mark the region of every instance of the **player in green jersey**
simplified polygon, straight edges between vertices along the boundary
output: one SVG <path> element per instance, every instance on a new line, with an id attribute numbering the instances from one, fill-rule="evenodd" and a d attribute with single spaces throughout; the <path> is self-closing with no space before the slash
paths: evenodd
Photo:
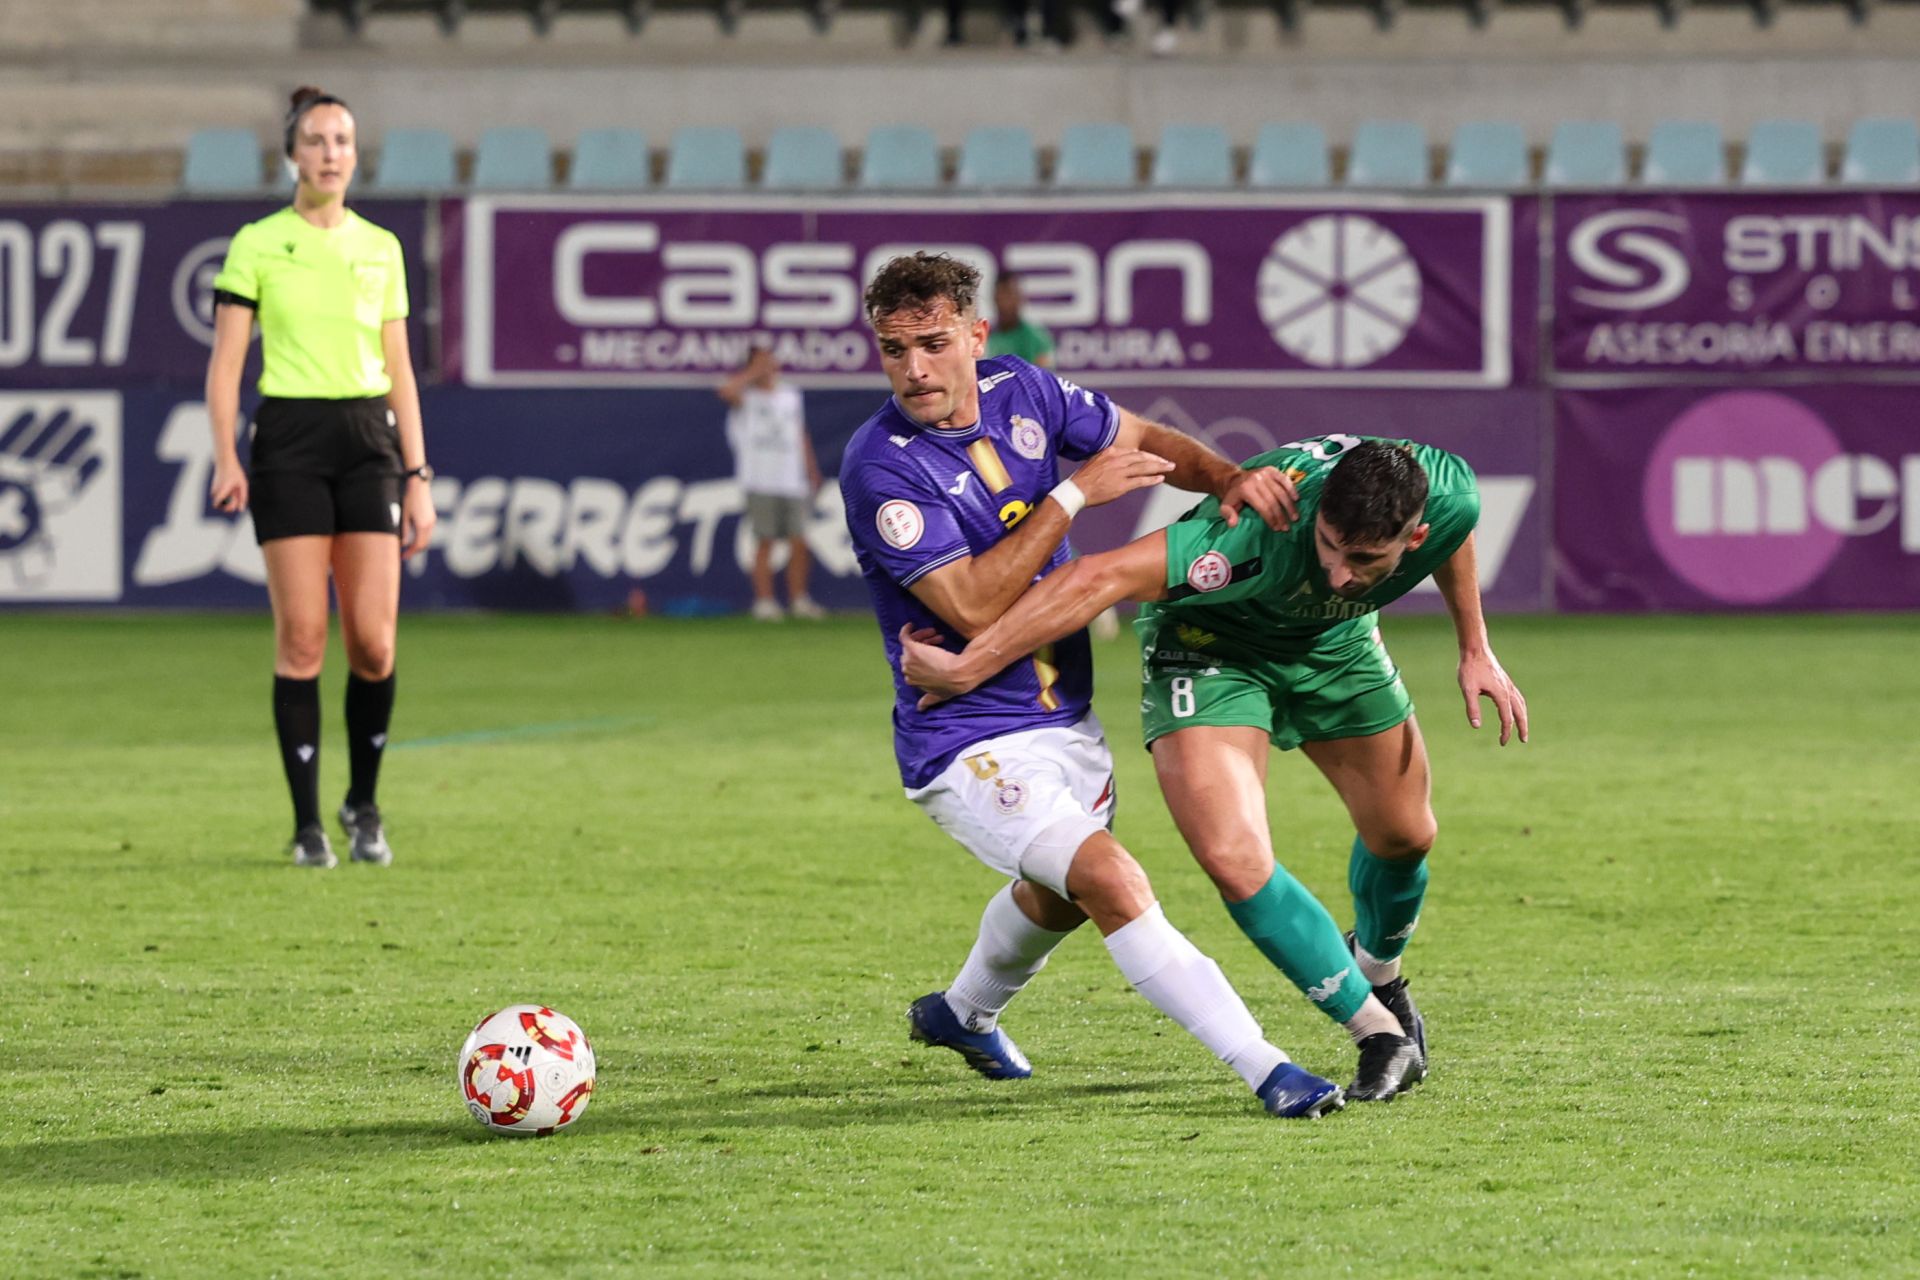
<path id="1" fill-rule="evenodd" d="M 264 559 L 275 628 L 274 718 L 294 811 L 293 859 L 297 865 L 328 868 L 337 862 L 321 824 L 318 801 L 319 678 L 329 625 L 329 586 L 337 598 L 349 669 L 345 706 L 352 781 L 339 813 L 355 861 L 385 865 L 392 858 L 374 792 L 394 701 L 394 655 L 402 559 L 425 548 L 436 520 L 406 326 L 408 299 L 400 244 L 395 236 L 345 208 L 345 196 L 357 161 L 355 120 L 342 101 L 305 86 L 296 92 L 284 128 L 285 151 L 298 175 L 292 205 L 239 229 L 215 282 L 214 342 L 205 384 L 216 458 L 210 500 L 222 512 L 249 510 Z M 262 336 L 261 402 L 254 416 L 249 463 L 243 470 L 236 445 L 242 371 L 256 320 Z"/>
<path id="2" fill-rule="evenodd" d="M 1425 1028 L 1400 972 L 1401 956 L 1417 922 L 1427 882 L 1426 856 L 1435 840 L 1427 756 L 1410 700 L 1375 626 L 1376 611 L 1432 576 L 1452 616 L 1460 648 L 1459 679 L 1470 723 L 1479 728 L 1483 696 L 1499 710 L 1501 744 L 1528 733 L 1526 701 L 1492 654 L 1482 616 L 1473 535 L 1480 504 L 1472 469 L 1455 455 L 1416 443 L 1332 435 L 1295 442 L 1244 464 L 1280 468 L 1299 488 L 1299 519 L 1284 533 L 1245 520 L 1230 529 L 1207 500 L 1172 525 L 1109 553 L 1087 557 L 1046 578 L 960 652 L 904 637 L 903 674 L 932 701 L 959 694 L 1123 598 L 1146 602 L 1135 625 L 1143 652 L 1143 729 L 1169 809 L 1196 859 L 1212 878 L 1241 929 L 1319 1008 L 1347 1028 L 1361 1051 L 1350 1099 L 1386 1100 L 1425 1077 Z M 1303 750 L 1340 794 L 1357 829 L 1348 867 L 1356 927 L 1344 940 L 1328 911 L 1274 858 L 1264 793 L 1269 745 Z"/>

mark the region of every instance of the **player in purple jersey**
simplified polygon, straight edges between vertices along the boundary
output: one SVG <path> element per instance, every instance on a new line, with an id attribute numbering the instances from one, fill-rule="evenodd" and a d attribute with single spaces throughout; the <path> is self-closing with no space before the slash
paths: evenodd
<path id="1" fill-rule="evenodd" d="M 1229 520 L 1260 518 L 1283 529 L 1295 510 L 1292 482 L 1275 470 L 1243 471 L 1186 436 L 1151 423 L 1015 357 L 982 359 L 989 325 L 976 312 L 979 274 L 947 256 L 917 254 L 892 260 L 877 274 L 864 299 L 894 395 L 850 440 L 839 472 L 850 533 L 876 609 L 895 681 L 895 746 L 906 794 L 974 855 L 1011 879 L 984 910 L 977 941 L 950 987 L 918 999 L 907 1013 L 914 1040 L 954 1050 L 989 1079 L 1025 1078 L 1032 1068 L 997 1020 L 1061 941 L 1091 916 L 1128 983 L 1237 1072 L 1273 1115 L 1315 1117 L 1344 1105 L 1339 1087 L 1295 1065 L 1267 1039 L 1220 969 L 1167 921 L 1141 868 L 1109 832 L 1114 801 L 1111 757 L 1091 707 L 1091 654 L 1084 630 L 1077 630 L 959 698 L 922 712 L 899 671 L 902 640 L 949 631 L 971 637 L 998 617 L 1029 584 L 1067 563 L 1066 529 L 1076 512 L 1170 477 L 1181 486 L 1217 495 Z M 1071 481 L 1058 478 L 1061 458 L 1087 461 Z"/>

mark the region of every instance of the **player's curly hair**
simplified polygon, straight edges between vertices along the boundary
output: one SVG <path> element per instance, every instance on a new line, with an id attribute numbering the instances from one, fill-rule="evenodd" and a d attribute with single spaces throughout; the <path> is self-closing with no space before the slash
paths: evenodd
<path id="1" fill-rule="evenodd" d="M 1394 541 L 1408 534 L 1410 526 L 1424 511 L 1430 487 L 1427 474 L 1409 446 L 1374 440 L 1364 442 L 1343 454 L 1334 465 L 1324 486 L 1319 510 L 1330 526 L 1350 543 L 1379 544 Z"/>
<path id="2" fill-rule="evenodd" d="M 866 290 L 864 301 L 869 320 L 877 320 L 898 311 L 917 311 L 929 309 L 944 299 L 951 303 L 956 312 L 971 312 L 976 306 L 981 280 L 979 270 L 946 254 L 930 254 L 923 251 L 893 258 L 882 267 Z"/>

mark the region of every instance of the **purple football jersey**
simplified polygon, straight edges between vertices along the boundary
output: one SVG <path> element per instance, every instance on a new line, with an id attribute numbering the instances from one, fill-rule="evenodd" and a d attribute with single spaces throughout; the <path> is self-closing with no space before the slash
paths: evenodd
<path id="1" fill-rule="evenodd" d="M 910 789 L 928 784 L 967 746 L 1006 733 L 1076 722 L 1089 711 L 1093 668 L 1088 636 L 1081 631 L 1006 669 L 976 690 L 922 712 L 915 707 L 920 694 L 901 678 L 899 632 L 904 625 L 938 628 L 955 652 L 965 642 L 907 589 L 920 577 L 942 566 L 985 552 L 1042 501 L 1058 481 L 1058 459 L 1083 460 L 1112 444 L 1118 430 L 1118 412 L 1108 399 L 1011 356 L 978 360 L 980 421 L 965 429 L 943 430 L 915 423 L 892 399 L 849 440 L 839 476 L 852 543 L 876 610 L 895 684 L 894 743 L 903 781 Z M 1064 538 L 1040 573 L 1042 578 L 1071 558 Z"/>

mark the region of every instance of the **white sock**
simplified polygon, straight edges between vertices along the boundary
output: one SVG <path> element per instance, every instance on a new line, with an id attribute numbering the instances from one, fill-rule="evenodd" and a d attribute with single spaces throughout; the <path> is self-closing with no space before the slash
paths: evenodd
<path id="1" fill-rule="evenodd" d="M 1370 1035 L 1386 1032 L 1396 1035 L 1404 1035 L 1405 1031 L 1396 1017 L 1377 997 L 1370 995 L 1359 1011 L 1344 1024 L 1350 1035 L 1356 1044 Z"/>
<path id="2" fill-rule="evenodd" d="M 1017 905 L 1011 882 L 989 902 L 982 916 L 978 938 L 964 965 L 945 993 L 946 1001 L 963 1025 L 975 1033 L 994 1030 L 999 1016 L 1011 1000 L 1045 965 L 1049 955 L 1070 933 L 1047 930 L 1033 923 Z"/>
<path id="3" fill-rule="evenodd" d="M 1401 958 L 1397 956 L 1390 960 L 1378 960 L 1363 948 L 1356 940 L 1353 949 L 1357 961 L 1370 984 L 1374 986 L 1382 986 L 1395 980 L 1400 976 Z"/>
<path id="4" fill-rule="evenodd" d="M 1126 980 L 1159 1010 L 1171 1017 L 1241 1076 L 1251 1088 L 1257 1089 L 1278 1065 L 1290 1060 L 1284 1052 L 1267 1042 L 1259 1025 L 1214 961 L 1200 953 L 1166 918 L 1158 903 L 1107 937 L 1105 943 Z"/>

